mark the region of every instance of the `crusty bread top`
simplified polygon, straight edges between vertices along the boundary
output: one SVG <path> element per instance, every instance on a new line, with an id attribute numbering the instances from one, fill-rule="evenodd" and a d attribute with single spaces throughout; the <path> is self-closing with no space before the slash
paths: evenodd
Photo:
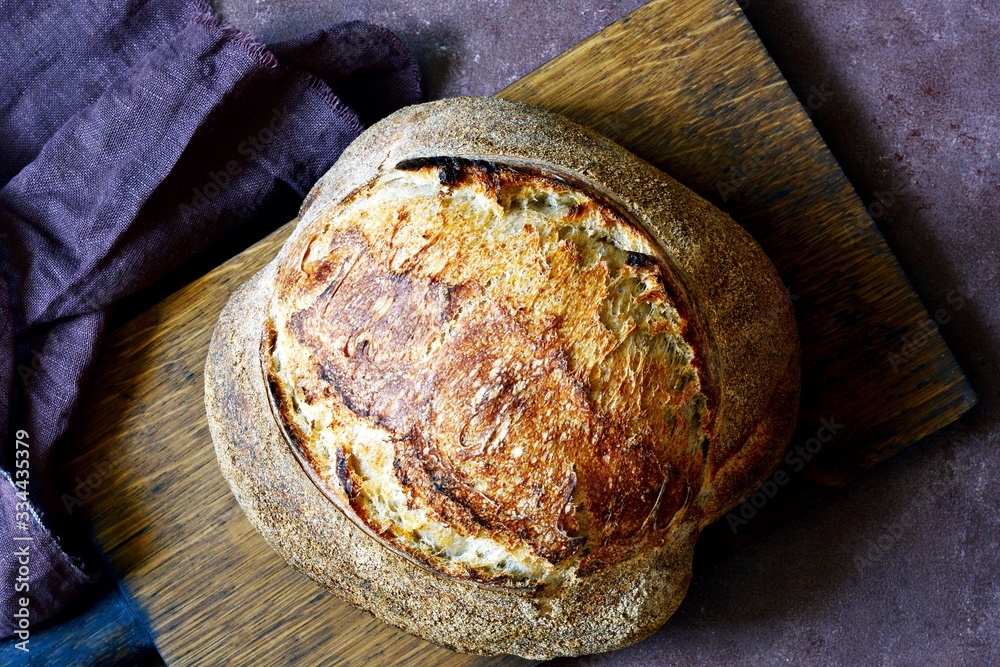
<path id="1" fill-rule="evenodd" d="M 281 421 L 334 502 L 375 538 L 415 561 L 450 576 L 502 587 L 555 587 L 570 572 L 583 577 L 663 544 L 671 523 L 686 510 L 705 473 L 711 404 L 702 387 L 712 384 L 698 355 L 699 334 L 685 316 L 688 299 L 657 243 L 616 205 L 566 176 L 515 165 L 433 156 L 385 167 L 375 180 L 314 218 L 283 253 L 271 303 L 267 365 Z"/>

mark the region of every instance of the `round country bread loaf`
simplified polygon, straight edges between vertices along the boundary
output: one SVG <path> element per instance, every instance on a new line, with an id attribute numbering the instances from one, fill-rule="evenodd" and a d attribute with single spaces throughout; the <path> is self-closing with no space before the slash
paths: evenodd
<path id="1" fill-rule="evenodd" d="M 700 531 L 750 494 L 776 466 L 791 435 L 799 400 L 799 350 L 792 309 L 777 273 L 758 245 L 724 213 L 616 144 L 564 118 L 524 105 L 491 98 L 461 98 L 406 108 L 373 126 L 354 142 L 309 194 L 293 233 L 275 259 L 232 296 L 215 330 L 206 367 L 206 406 L 221 468 L 252 523 L 285 560 L 346 600 L 405 631 L 458 650 L 539 658 L 607 651 L 635 642 L 659 628 L 677 608 L 690 581 L 693 546 Z"/>

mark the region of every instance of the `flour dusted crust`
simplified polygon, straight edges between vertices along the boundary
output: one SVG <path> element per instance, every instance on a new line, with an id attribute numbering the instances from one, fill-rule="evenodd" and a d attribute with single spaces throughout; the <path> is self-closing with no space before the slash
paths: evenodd
<path id="1" fill-rule="evenodd" d="M 314 188 L 279 256 L 232 296 L 215 330 L 206 369 L 206 402 L 221 467 L 252 523 L 285 559 L 346 600 L 407 631 L 458 650 L 542 658 L 613 650 L 652 633 L 674 612 L 689 583 L 693 545 L 701 529 L 747 497 L 776 465 L 790 436 L 798 404 L 798 343 L 785 289 L 759 247 L 723 213 L 622 148 L 561 117 L 494 98 L 462 98 L 402 109 L 361 135 Z"/>

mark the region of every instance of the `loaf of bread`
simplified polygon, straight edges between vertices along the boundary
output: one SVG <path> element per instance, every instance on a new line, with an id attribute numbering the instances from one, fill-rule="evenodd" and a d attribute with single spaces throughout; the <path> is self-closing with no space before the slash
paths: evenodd
<path id="1" fill-rule="evenodd" d="M 786 290 L 759 245 L 727 216 L 661 172 L 599 135 L 554 114 L 497 98 L 462 98 L 406 108 L 375 125 L 354 142 L 308 196 L 293 233 L 274 260 L 233 294 L 215 330 L 206 367 L 206 406 L 220 465 L 243 509 L 263 536 L 289 563 L 348 601 L 389 623 L 433 642 L 464 651 L 541 658 L 608 651 L 634 642 L 657 630 L 678 607 L 690 579 L 693 547 L 700 530 L 748 496 L 778 464 L 795 423 L 799 388 L 799 345 Z"/>

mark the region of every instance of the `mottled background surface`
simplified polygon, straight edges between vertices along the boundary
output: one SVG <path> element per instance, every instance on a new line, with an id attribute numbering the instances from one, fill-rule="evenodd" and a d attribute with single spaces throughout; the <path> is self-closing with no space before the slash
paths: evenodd
<path id="1" fill-rule="evenodd" d="M 880 226 L 928 309 L 940 316 L 942 330 L 983 403 L 959 423 L 890 460 L 848 487 L 732 555 L 698 564 L 691 591 L 676 616 L 654 637 L 627 650 L 552 665 L 1000 665 L 1000 268 L 1000 116 L 1000 1 L 982 0 L 746 0 L 746 13 L 801 100 L 822 92 L 812 118 Z M 362 18 L 386 25 L 402 36 L 421 60 L 428 98 L 493 93 L 640 5 L 643 0 L 583 0 L 545 3 L 526 0 L 355 0 L 216 0 L 221 12 L 236 24 L 272 41 L 345 19 Z M 80 638 L 49 664 L 138 664 L 143 633 L 116 617 L 129 614 L 108 598 L 37 638 L 36 657 L 45 654 L 46 634 Z M 104 637 L 92 650 L 81 644 L 89 636 Z M 0 645 L 0 664 L 14 655 Z M 115 631 L 95 629 L 98 620 Z"/>
<path id="2" fill-rule="evenodd" d="M 1000 662 L 1000 414 L 1000 223 L 996 217 L 1000 204 L 1000 3 L 990 0 L 748 0 L 744 10 L 801 100 L 820 90 L 827 99 L 813 114 L 814 121 L 880 226 L 930 312 L 945 309 L 942 330 L 983 403 L 958 424 L 892 459 L 833 497 L 808 510 L 737 553 L 699 566 L 690 592 L 677 615 L 656 636 L 623 652 L 557 663 L 561 665 L 874 665 L 985 665 Z M 330 0 L 220 0 L 220 10 L 235 23 L 268 39 L 282 38 L 338 20 L 360 17 L 390 26 L 419 54 L 428 98 L 493 93 L 641 4 L 642 0 L 590 0 L 542 3 L 525 0 L 439 0 L 334 2 Z"/>

